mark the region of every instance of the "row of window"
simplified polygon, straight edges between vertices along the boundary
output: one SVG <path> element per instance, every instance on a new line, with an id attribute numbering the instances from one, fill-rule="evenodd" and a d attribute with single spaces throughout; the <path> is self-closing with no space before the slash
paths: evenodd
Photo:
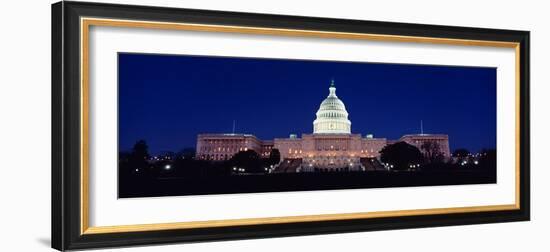
<path id="1" fill-rule="evenodd" d="M 199 150 L 202 152 L 228 152 L 232 153 L 240 151 L 246 151 L 249 149 L 246 147 L 224 147 L 203 147 Z"/>
<path id="2" fill-rule="evenodd" d="M 302 150 L 299 150 L 295 149 L 294 152 L 294 154 L 301 154 L 302 152 Z M 291 148 L 289 148 L 288 153 L 291 154 L 293 153 L 293 149 Z"/>
<path id="3" fill-rule="evenodd" d="M 215 161 L 224 160 L 228 160 L 232 158 L 233 156 L 233 154 L 202 154 L 201 156 L 200 154 L 200 159 L 205 160 L 217 160 Z M 270 154 L 270 152 L 264 152 L 263 151 L 262 156 L 269 156 Z"/>
<path id="4" fill-rule="evenodd" d="M 332 112 L 324 112 L 319 115 L 321 117 L 341 118 L 345 118 L 346 116 L 346 115 L 342 113 Z"/>
<path id="5" fill-rule="evenodd" d="M 336 129 L 350 129 L 350 127 L 348 124 L 344 123 L 319 123 L 315 125 L 314 126 L 316 130 Z"/>
<path id="6" fill-rule="evenodd" d="M 208 144 L 214 144 L 231 143 L 248 143 L 248 141 L 247 140 L 237 139 L 225 139 L 221 140 L 204 140 L 202 141 Z"/>
<path id="7" fill-rule="evenodd" d="M 205 160 L 213 160 L 218 161 L 223 160 L 227 160 L 231 159 L 233 155 L 223 154 L 213 154 L 209 155 L 202 155 L 201 154 L 200 159 Z"/>

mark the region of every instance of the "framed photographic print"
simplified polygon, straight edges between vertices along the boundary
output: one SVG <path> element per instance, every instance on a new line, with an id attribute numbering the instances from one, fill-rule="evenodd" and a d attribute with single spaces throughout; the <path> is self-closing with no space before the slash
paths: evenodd
<path id="1" fill-rule="evenodd" d="M 187 242 L 395 229 L 529 220 L 529 32 L 504 30 L 198 10 L 64 1 L 52 5 L 52 248 L 63 250 L 176 242 Z"/>

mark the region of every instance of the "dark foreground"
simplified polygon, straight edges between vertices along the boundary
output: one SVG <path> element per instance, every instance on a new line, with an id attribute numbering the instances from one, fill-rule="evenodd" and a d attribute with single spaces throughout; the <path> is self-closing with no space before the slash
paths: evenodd
<path id="1" fill-rule="evenodd" d="M 119 183 L 119 198 L 174 196 L 241 193 L 276 192 L 345 189 L 429 186 L 479 184 L 496 183 L 496 172 L 483 170 L 450 170 L 445 171 L 396 171 L 392 172 L 382 171 L 356 172 L 312 173 L 284 173 L 276 174 L 244 175 L 201 177 L 164 177 L 150 178 L 146 177 L 126 179 L 120 178 Z"/>

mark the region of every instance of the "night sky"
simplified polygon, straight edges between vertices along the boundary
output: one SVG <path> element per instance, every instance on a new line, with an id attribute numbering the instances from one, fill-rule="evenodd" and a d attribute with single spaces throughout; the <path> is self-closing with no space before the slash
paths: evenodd
<path id="1" fill-rule="evenodd" d="M 292 134 L 312 133 L 315 114 L 322 100 L 327 97 L 330 80 L 334 78 L 338 97 L 345 103 L 352 125 L 352 133 L 369 134 L 390 139 L 397 139 L 406 134 L 420 133 L 420 120 L 423 120 L 424 133 L 448 133 L 451 150 L 466 148 L 474 152 L 484 148 L 496 148 L 496 68 L 438 66 L 322 61 L 290 60 L 246 58 L 140 54 L 119 53 L 119 150 L 128 151 L 138 139 L 147 140 L 150 153 L 155 154 L 165 151 L 178 151 L 187 147 L 195 147 L 197 133 L 231 133 L 234 119 L 236 123 L 236 133 L 248 133 L 265 140 L 287 137 Z"/>

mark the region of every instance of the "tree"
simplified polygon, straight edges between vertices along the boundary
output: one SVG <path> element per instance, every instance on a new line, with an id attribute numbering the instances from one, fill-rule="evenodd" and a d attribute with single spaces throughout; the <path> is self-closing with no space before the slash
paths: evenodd
<path id="1" fill-rule="evenodd" d="M 148 146 L 145 140 L 138 140 L 134 145 L 132 149 L 131 156 L 132 159 L 139 160 L 146 160 L 150 157 L 148 153 Z"/>
<path id="2" fill-rule="evenodd" d="M 268 160 L 267 164 L 270 165 L 275 165 L 279 163 L 280 161 L 281 156 L 279 150 L 275 148 L 276 149 L 272 149 L 269 157 Z"/>
<path id="3" fill-rule="evenodd" d="M 459 148 L 454 151 L 452 155 L 453 157 L 453 162 L 458 163 L 456 164 L 461 164 L 465 161 L 468 163 L 470 163 L 470 161 L 473 161 L 470 155 L 470 151 L 464 148 Z"/>
<path id="4" fill-rule="evenodd" d="M 130 154 L 128 158 L 128 168 L 131 169 L 132 173 L 139 174 L 145 174 L 150 172 L 148 160 L 150 156 L 148 152 L 148 146 L 145 140 L 138 140 L 134 145 Z"/>
<path id="5" fill-rule="evenodd" d="M 437 142 L 433 141 L 424 141 L 421 146 L 421 149 L 424 151 L 426 159 L 431 163 L 438 162 L 442 161 L 441 157 L 442 157 L 440 149 L 440 146 Z"/>
<path id="6" fill-rule="evenodd" d="M 176 155 L 177 154 L 172 151 L 163 151 L 163 153 L 162 151 L 158 157 L 162 160 L 174 160 L 176 156 Z"/>
<path id="7" fill-rule="evenodd" d="M 260 157 L 258 153 L 257 153 L 253 150 L 248 150 L 246 151 L 241 151 L 236 154 L 229 160 L 229 164 L 233 167 L 242 168 L 244 168 L 245 172 L 250 173 L 254 173 L 265 172 L 264 167 L 263 169 L 261 159 Z"/>
<path id="8" fill-rule="evenodd" d="M 470 153 L 467 149 L 463 148 L 458 148 L 460 149 L 456 149 L 453 153 L 453 157 L 462 158 L 463 158 L 467 157 Z"/>
<path id="9" fill-rule="evenodd" d="M 404 142 L 398 142 L 393 144 L 385 146 L 380 152 L 382 162 L 387 164 L 392 165 L 394 170 L 405 170 L 409 169 L 411 165 L 416 165 L 422 163 L 423 159 L 423 156 L 419 149 L 412 145 L 408 144 Z"/>
<path id="10" fill-rule="evenodd" d="M 193 159 L 195 156 L 196 152 L 197 151 L 193 148 L 188 147 L 190 148 L 185 148 L 178 152 L 177 154 L 177 158 L 180 159 Z"/>

